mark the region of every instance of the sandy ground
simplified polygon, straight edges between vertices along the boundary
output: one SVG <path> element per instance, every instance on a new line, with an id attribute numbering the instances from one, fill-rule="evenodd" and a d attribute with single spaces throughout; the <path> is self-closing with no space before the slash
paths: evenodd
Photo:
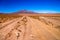
<path id="1" fill-rule="evenodd" d="M 40 16 L 37 17 L 39 18 L 34 18 L 38 16 L 30 17 L 32 16 L 23 16 L 21 17 L 13 18 L 13 19 L 0 23 L 1 27 L 0 25 L 0 40 L 60 40 L 60 20 L 56 20 L 55 18 Z M 58 17 L 57 19 L 59 19 Z"/>

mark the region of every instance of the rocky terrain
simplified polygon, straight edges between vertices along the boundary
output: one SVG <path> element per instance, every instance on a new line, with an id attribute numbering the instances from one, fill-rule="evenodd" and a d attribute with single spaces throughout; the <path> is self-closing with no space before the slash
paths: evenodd
<path id="1" fill-rule="evenodd" d="M 0 14 L 0 40 L 60 40 L 60 14 L 23 14 L 25 13 L 21 14 L 23 13 L 19 14 L 20 13 L 16 14 Z"/>

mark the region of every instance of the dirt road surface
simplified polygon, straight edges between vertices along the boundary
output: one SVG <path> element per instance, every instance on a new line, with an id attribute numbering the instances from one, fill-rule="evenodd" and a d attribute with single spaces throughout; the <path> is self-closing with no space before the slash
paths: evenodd
<path id="1" fill-rule="evenodd" d="M 40 16 L 37 17 L 39 18 L 34 18 L 38 16 L 30 17 L 32 16 L 21 16 L 23 17 L 14 18 L 11 20 L 9 20 L 5 22 L 1 23 L 0 30 L 0 40 L 60 40 L 60 20 L 56 20 L 55 18 Z M 59 19 L 58 17 L 57 19 Z"/>

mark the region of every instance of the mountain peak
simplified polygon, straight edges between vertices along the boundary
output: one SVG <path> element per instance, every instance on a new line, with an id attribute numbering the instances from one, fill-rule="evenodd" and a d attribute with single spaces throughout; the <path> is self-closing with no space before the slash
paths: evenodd
<path id="1" fill-rule="evenodd" d="M 24 13 L 28 12 L 28 10 L 24 10 L 26 9 L 19 11 L 20 13 Z"/>

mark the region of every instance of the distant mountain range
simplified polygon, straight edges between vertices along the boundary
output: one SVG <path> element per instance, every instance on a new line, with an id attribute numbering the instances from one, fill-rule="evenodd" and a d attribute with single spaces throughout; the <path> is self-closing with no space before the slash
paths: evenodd
<path id="1" fill-rule="evenodd" d="M 21 10 L 16 12 L 10 13 L 0 13 L 1 14 L 60 14 L 60 13 L 39 13 L 31 11 L 25 10 Z"/>
<path id="2" fill-rule="evenodd" d="M 0 13 L 1 14 L 31 14 L 36 13 L 31 11 L 25 10 L 21 10 L 21 11 L 10 13 Z"/>

